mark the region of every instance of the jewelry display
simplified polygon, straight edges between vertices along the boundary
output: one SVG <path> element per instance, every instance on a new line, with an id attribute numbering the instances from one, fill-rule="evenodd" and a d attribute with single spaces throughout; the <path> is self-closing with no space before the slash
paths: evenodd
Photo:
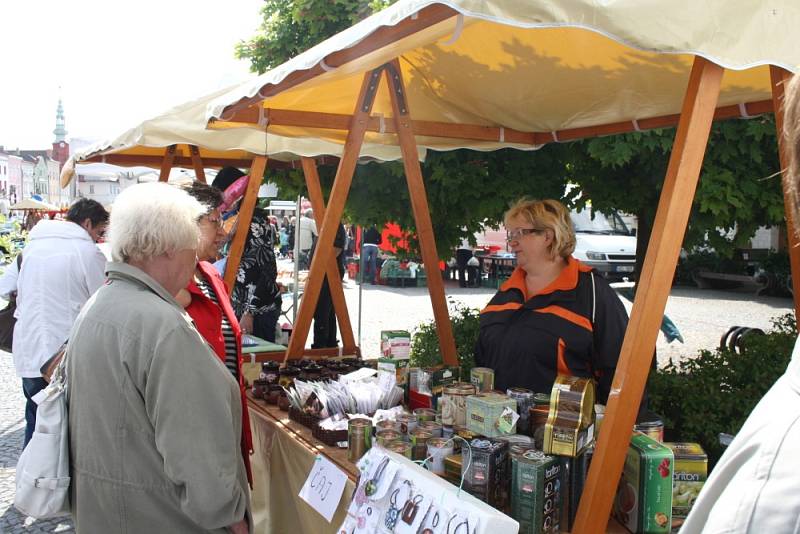
<path id="1" fill-rule="evenodd" d="M 374 476 L 366 483 L 365 488 L 365 496 L 370 497 L 376 494 L 378 490 L 378 484 L 385 470 L 389 463 L 389 458 L 385 457 L 379 465 Z"/>
<path id="2" fill-rule="evenodd" d="M 405 480 L 401 485 L 394 489 L 390 497 L 390 506 L 385 516 L 384 523 L 387 529 L 393 530 L 400 516 L 401 509 L 398 505 L 398 500 L 400 489 L 407 484 L 408 488 L 408 496 L 407 501 L 411 498 L 413 491 L 410 481 Z"/>
<path id="3" fill-rule="evenodd" d="M 423 499 L 423 495 L 419 494 L 407 500 L 403 508 L 401 518 L 403 522 L 409 525 L 413 524 L 415 518 L 418 512 L 419 506 Z"/>

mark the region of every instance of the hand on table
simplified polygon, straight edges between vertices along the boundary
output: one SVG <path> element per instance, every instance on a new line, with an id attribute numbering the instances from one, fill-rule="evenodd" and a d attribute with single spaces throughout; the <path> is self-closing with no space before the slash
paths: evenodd
<path id="1" fill-rule="evenodd" d="M 242 316 L 240 320 L 240 327 L 243 334 L 253 334 L 253 316 L 249 312 L 245 312 Z"/>

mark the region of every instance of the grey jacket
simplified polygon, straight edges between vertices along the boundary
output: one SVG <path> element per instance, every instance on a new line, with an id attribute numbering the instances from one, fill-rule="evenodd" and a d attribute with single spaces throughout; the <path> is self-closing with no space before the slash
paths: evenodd
<path id="1" fill-rule="evenodd" d="M 173 297 L 158 283 L 142 271 L 127 264 L 109 263 L 107 267 L 108 282 L 90 299 L 76 320 L 68 347 L 67 364 L 71 461 L 71 503 L 77 533 L 168 533 L 226 532 L 225 527 L 242 519 L 250 507 L 248 486 L 239 443 L 241 432 L 241 404 L 238 384 L 204 341 Z"/>

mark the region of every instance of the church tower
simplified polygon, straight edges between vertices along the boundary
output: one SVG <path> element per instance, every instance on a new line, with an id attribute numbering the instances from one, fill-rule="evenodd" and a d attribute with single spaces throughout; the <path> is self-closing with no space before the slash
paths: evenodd
<path id="1" fill-rule="evenodd" d="M 52 159 L 58 161 L 61 168 L 69 157 L 69 146 L 66 140 L 67 131 L 65 127 L 65 120 L 62 102 L 61 98 L 59 98 L 56 114 L 56 127 L 53 132 L 55 136 L 55 139 L 52 145 Z"/>

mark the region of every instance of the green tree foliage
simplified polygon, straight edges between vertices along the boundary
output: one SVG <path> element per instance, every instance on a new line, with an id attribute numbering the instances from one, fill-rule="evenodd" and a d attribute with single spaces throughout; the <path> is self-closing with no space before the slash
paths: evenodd
<path id="1" fill-rule="evenodd" d="M 577 184 L 565 200 L 579 206 L 588 201 L 601 212 L 616 209 L 639 216 L 639 268 L 646 249 L 674 137 L 674 129 L 668 129 L 597 138 L 577 142 L 548 145 L 537 151 L 503 150 L 489 153 L 461 150 L 446 152 L 429 151 L 422 168 L 435 233 L 441 257 L 447 258 L 461 239 L 481 230 L 484 224 L 497 226 L 510 203 L 521 196 L 563 198 L 568 183 Z M 783 215 L 773 117 L 769 116 L 748 120 L 728 120 L 713 127 L 685 243 L 687 249 L 704 243 L 724 254 L 731 254 L 734 248 L 744 246 L 759 225 L 780 224 Z M 253 71 L 262 72 L 283 62 L 389 4 L 392 0 L 266 0 L 262 12 L 264 20 L 259 34 L 239 44 L 236 54 L 249 60 Z M 394 222 L 413 234 L 415 228 L 402 163 L 371 163 L 357 166 L 345 214 L 351 222 L 364 225 Z M 273 174 L 285 199 L 306 192 L 300 171 L 286 171 Z M 330 190 L 335 167 L 320 167 L 323 189 Z"/>

